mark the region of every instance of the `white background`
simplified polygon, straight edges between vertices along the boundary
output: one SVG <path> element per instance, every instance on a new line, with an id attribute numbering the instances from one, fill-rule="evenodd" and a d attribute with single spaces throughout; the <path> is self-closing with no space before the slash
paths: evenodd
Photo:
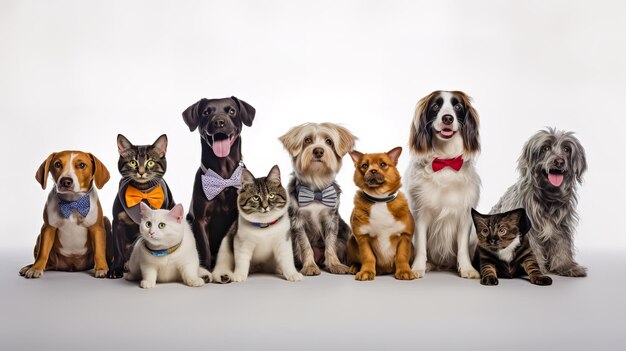
<path id="1" fill-rule="evenodd" d="M 303 350 L 349 349 L 486 349 L 503 345 L 514 349 L 617 349 L 625 344 L 623 290 L 626 238 L 621 221 L 624 211 L 624 130 L 626 1 L 221 1 L 2 1 L 0 7 L 0 145 L 2 152 L 0 173 L 0 281 L 0 338 L 9 349 L 125 349 L 136 343 L 152 350 L 226 348 L 297 347 Z M 163 132 L 169 136 L 167 179 L 176 200 L 188 207 L 200 153 L 199 134 L 189 132 L 180 115 L 184 109 L 201 98 L 236 96 L 252 104 L 258 111 L 253 127 L 243 130 L 243 152 L 247 166 L 259 177 L 278 162 L 286 184 L 291 161 L 276 138 L 298 123 L 330 121 L 344 124 L 360 138 L 356 149 L 366 152 L 386 151 L 398 145 L 406 146 L 414 107 L 419 98 L 436 89 L 462 90 L 473 96 L 481 118 L 482 154 L 477 164 L 483 183 L 479 210 L 488 211 L 517 176 L 515 165 L 525 139 L 547 125 L 576 132 L 587 151 L 589 170 L 580 191 L 579 261 L 591 269 L 588 279 L 556 278 L 553 288 L 534 287 L 523 279 L 502 282 L 498 288 L 488 288 L 446 272 L 430 273 L 418 281 L 401 283 L 384 276 L 369 284 L 327 274 L 295 284 L 267 275 L 252 276 L 247 283 L 191 289 L 178 284 L 164 284 L 147 293 L 132 282 L 96 280 L 87 273 L 48 272 L 36 281 L 19 278 L 17 270 L 32 260 L 32 248 L 42 222 L 42 211 L 47 194 L 34 180 L 35 170 L 51 152 L 67 149 L 91 151 L 107 165 L 113 177 L 99 195 L 109 216 L 118 181 L 116 135 L 121 132 L 136 144 L 151 143 Z M 345 191 L 340 211 L 346 219 L 352 208 L 352 164 L 347 155 L 338 180 Z M 403 174 L 408 159 L 406 151 L 399 166 Z"/>

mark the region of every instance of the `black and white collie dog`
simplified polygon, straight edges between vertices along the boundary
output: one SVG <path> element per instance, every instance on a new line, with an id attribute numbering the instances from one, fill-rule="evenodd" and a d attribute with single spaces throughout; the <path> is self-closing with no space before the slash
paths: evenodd
<path id="1" fill-rule="evenodd" d="M 477 205 L 479 198 L 480 179 L 475 169 L 474 164 L 480 148 L 479 135 L 479 117 L 466 94 L 459 91 L 436 91 L 419 100 L 412 122 L 409 143 L 411 157 L 405 180 L 411 208 L 416 224 L 416 254 L 412 269 L 418 277 L 422 277 L 428 269 L 452 269 L 456 267 L 461 277 L 468 278 L 480 278 L 479 272 L 473 268 L 471 261 L 476 245 L 476 235 L 472 224 L 471 209 Z"/>

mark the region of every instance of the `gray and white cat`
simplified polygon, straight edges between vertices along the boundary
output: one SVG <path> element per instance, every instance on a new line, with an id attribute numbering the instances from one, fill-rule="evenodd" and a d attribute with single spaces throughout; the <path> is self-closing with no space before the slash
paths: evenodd
<path id="1" fill-rule="evenodd" d="M 210 272 L 200 266 L 194 236 L 190 226 L 184 218 L 184 210 L 182 204 L 177 204 L 170 210 L 153 210 L 143 202 L 140 203 L 141 221 L 139 226 L 140 236 L 136 242 L 129 260 L 129 271 L 124 278 L 128 280 L 141 280 L 140 284 L 142 288 L 154 288 L 157 282 L 162 283 L 180 281 L 189 286 L 198 287 L 212 280 Z"/>
<path id="2" fill-rule="evenodd" d="M 238 219 L 232 226 L 222 241 L 219 249 L 215 268 L 212 275 L 216 277 L 216 282 L 225 283 L 246 281 L 250 271 L 274 272 L 283 276 L 290 281 L 301 281 L 304 277 L 295 268 L 290 230 L 290 221 L 288 213 L 289 196 L 281 182 L 280 171 L 275 164 L 266 177 L 256 178 L 245 168 L 242 174 L 242 186 L 238 193 L 237 201 L 239 213 Z"/>

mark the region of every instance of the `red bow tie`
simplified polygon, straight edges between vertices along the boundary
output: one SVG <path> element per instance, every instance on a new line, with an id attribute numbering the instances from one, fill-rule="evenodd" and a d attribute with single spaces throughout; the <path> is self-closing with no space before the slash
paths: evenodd
<path id="1" fill-rule="evenodd" d="M 455 158 L 449 159 L 445 159 L 435 158 L 432 163 L 432 168 L 434 172 L 438 172 L 439 171 L 447 166 L 455 170 L 455 171 L 459 171 L 462 167 L 463 163 L 462 155 Z"/>

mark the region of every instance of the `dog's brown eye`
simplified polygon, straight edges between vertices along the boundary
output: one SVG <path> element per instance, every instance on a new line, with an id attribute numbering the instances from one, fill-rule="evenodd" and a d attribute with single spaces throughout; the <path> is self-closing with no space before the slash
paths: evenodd
<path id="1" fill-rule="evenodd" d="M 312 143 L 312 139 L 310 137 L 306 137 L 304 140 L 305 145 L 306 144 L 310 144 Z"/>
<path id="2" fill-rule="evenodd" d="M 380 165 L 381 168 L 386 168 L 387 164 L 385 162 L 381 162 Z"/>
<path id="3" fill-rule="evenodd" d="M 370 167 L 369 166 L 368 164 L 364 164 L 360 167 L 364 170 L 366 170 Z"/>
<path id="4" fill-rule="evenodd" d="M 563 146 L 563 150 L 564 152 L 569 154 L 571 152 L 571 148 L 569 146 L 565 146 L 564 148 Z"/>
<path id="5" fill-rule="evenodd" d="M 462 109 L 462 105 L 461 104 L 457 104 L 454 106 L 454 110 L 459 111 L 463 110 Z"/>
<path id="6" fill-rule="evenodd" d="M 58 169 L 60 169 L 62 167 L 62 163 L 59 161 L 58 161 L 54 163 L 54 167 Z"/>
<path id="7" fill-rule="evenodd" d="M 235 114 L 235 110 L 231 108 L 228 113 L 230 114 L 228 115 L 234 116 Z"/>
<path id="8" fill-rule="evenodd" d="M 333 144 L 331 139 L 329 138 L 328 137 L 325 141 L 326 144 L 332 146 L 332 144 Z"/>
<path id="9" fill-rule="evenodd" d="M 434 111 L 438 111 L 440 108 L 441 107 L 437 104 L 436 104 L 432 106 L 432 110 Z"/>
<path id="10" fill-rule="evenodd" d="M 80 162 L 78 166 L 80 169 L 84 169 L 86 168 L 86 164 L 82 162 Z"/>
<path id="11" fill-rule="evenodd" d="M 550 150 L 550 146 L 546 146 L 548 145 L 544 146 L 543 145 L 542 150 L 544 152 L 546 152 Z"/>
<path id="12" fill-rule="evenodd" d="M 209 115 L 209 111 L 207 110 L 206 109 L 203 113 L 203 116 L 208 116 Z"/>

